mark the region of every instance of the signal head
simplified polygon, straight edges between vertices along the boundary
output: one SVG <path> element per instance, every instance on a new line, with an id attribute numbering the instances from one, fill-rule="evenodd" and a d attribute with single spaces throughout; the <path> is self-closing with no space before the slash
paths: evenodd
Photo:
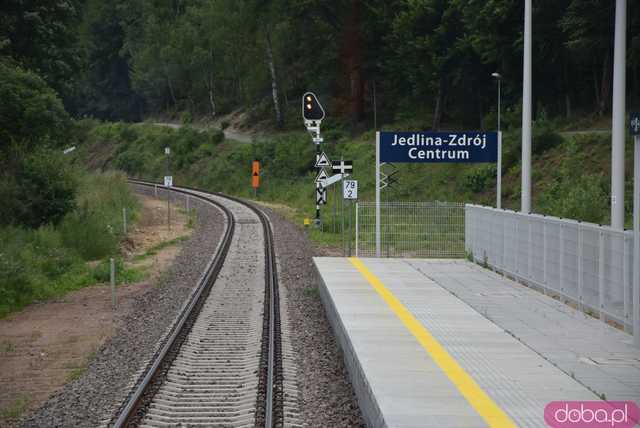
<path id="1" fill-rule="evenodd" d="M 302 113 L 304 121 L 320 121 L 324 119 L 325 115 L 324 109 L 319 102 L 315 94 L 311 92 L 308 92 L 303 95 L 302 104 Z"/>

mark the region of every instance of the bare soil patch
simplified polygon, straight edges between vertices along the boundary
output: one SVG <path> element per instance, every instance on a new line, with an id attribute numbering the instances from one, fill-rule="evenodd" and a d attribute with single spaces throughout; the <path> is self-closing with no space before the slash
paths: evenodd
<path id="1" fill-rule="evenodd" d="M 136 310 L 133 304 L 136 297 L 144 293 L 171 263 L 178 252 L 181 239 L 191 233 L 186 215 L 172 205 L 172 230 L 166 229 L 167 205 L 165 201 L 141 195 L 142 207 L 139 221 L 132 228 L 123 248 L 127 265 L 146 270 L 145 281 L 117 286 L 117 310 L 112 310 L 110 286 L 103 284 L 94 285 L 68 294 L 62 298 L 32 305 L 0 321 L 0 416 L 0 426 L 13 426 L 22 413 L 37 408 L 50 396 L 70 381 L 82 375 L 95 353 L 114 333 L 123 316 Z"/>

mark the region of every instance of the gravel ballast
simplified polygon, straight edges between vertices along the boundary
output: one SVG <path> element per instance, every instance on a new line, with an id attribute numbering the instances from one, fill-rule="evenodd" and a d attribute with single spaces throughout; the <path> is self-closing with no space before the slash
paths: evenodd
<path id="1" fill-rule="evenodd" d="M 198 213 L 194 232 L 159 283 L 137 299 L 135 313 L 122 316 L 118 322 L 119 328 L 111 339 L 99 350 L 83 376 L 67 385 L 52 397 L 40 408 L 22 420 L 22 427 L 96 427 L 104 424 L 114 413 L 130 391 L 132 384 L 153 354 L 162 338 L 196 285 L 197 281 L 218 244 L 224 229 L 223 214 L 215 207 L 191 197 L 191 205 Z M 268 215 L 272 224 L 276 246 L 280 287 L 286 290 L 287 332 L 296 357 L 297 387 L 299 398 L 298 418 L 306 427 L 363 427 L 364 423 L 344 365 L 342 353 L 334 337 L 318 292 L 318 278 L 311 258 L 319 253 L 305 235 L 304 231 L 273 211 L 263 208 Z M 140 192 L 153 196 L 153 189 L 145 188 Z M 175 197 L 183 201 L 183 194 Z"/>
<path id="2" fill-rule="evenodd" d="M 365 427 L 343 360 L 343 355 L 334 337 L 318 291 L 318 279 L 312 259 L 314 255 L 319 255 L 301 228 L 296 226 L 271 210 L 263 208 L 268 215 L 272 224 L 276 245 L 276 252 L 278 256 L 280 287 L 286 287 L 290 339 L 297 357 L 298 386 L 301 397 L 300 419 L 309 427 Z"/>
<path id="3" fill-rule="evenodd" d="M 20 425 L 24 427 L 97 427 L 109 419 L 126 396 L 137 374 L 152 356 L 162 338 L 175 319 L 186 300 L 194 289 L 211 256 L 215 252 L 224 229 L 224 217 L 220 210 L 195 198 L 191 198 L 191 207 L 198 212 L 194 232 L 189 240 L 184 243 L 172 266 L 165 272 L 157 286 L 151 288 L 137 299 L 134 305 L 137 311 L 119 317 L 115 334 L 98 351 L 95 357 L 89 364 L 86 372 L 78 379 L 69 383 L 45 402 L 43 406 L 26 417 Z M 136 191 L 153 196 L 153 189 L 136 187 Z M 181 203 L 185 196 L 175 195 L 176 202 Z"/>

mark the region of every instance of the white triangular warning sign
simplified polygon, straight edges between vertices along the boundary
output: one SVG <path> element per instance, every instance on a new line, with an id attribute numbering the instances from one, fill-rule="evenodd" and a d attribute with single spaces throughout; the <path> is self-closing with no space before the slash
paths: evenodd
<path id="1" fill-rule="evenodd" d="M 317 156 L 315 167 L 329 167 L 332 165 L 331 162 L 328 157 L 323 151 L 319 156 Z"/>
<path id="2" fill-rule="evenodd" d="M 316 183 L 320 182 L 320 183 L 324 182 L 327 178 L 328 177 L 324 169 L 323 168 L 317 176 L 316 175 L 315 181 Z"/>

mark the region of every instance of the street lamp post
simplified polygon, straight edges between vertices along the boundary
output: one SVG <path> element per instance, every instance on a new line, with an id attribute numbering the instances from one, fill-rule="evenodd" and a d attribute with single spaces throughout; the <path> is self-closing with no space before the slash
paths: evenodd
<path id="1" fill-rule="evenodd" d="M 501 186 L 502 164 L 502 144 L 501 121 L 501 84 L 502 76 L 499 72 L 495 72 L 491 75 L 497 80 L 498 90 L 498 105 L 497 118 L 498 140 L 497 172 L 496 205 L 497 209 L 501 209 Z"/>
<path id="2" fill-rule="evenodd" d="M 522 119 L 522 129 L 521 192 L 521 212 L 528 215 L 531 211 L 531 172 L 532 120 L 532 0 L 525 0 L 524 35 L 523 70 L 523 96 Z"/>
<path id="3" fill-rule="evenodd" d="M 624 123 L 625 119 L 626 89 L 626 31 L 627 21 L 626 17 L 627 5 L 626 0 L 616 0 L 614 42 L 613 86 L 612 109 L 612 162 L 611 185 L 611 227 L 618 230 L 624 230 L 625 161 L 625 128 Z"/>

